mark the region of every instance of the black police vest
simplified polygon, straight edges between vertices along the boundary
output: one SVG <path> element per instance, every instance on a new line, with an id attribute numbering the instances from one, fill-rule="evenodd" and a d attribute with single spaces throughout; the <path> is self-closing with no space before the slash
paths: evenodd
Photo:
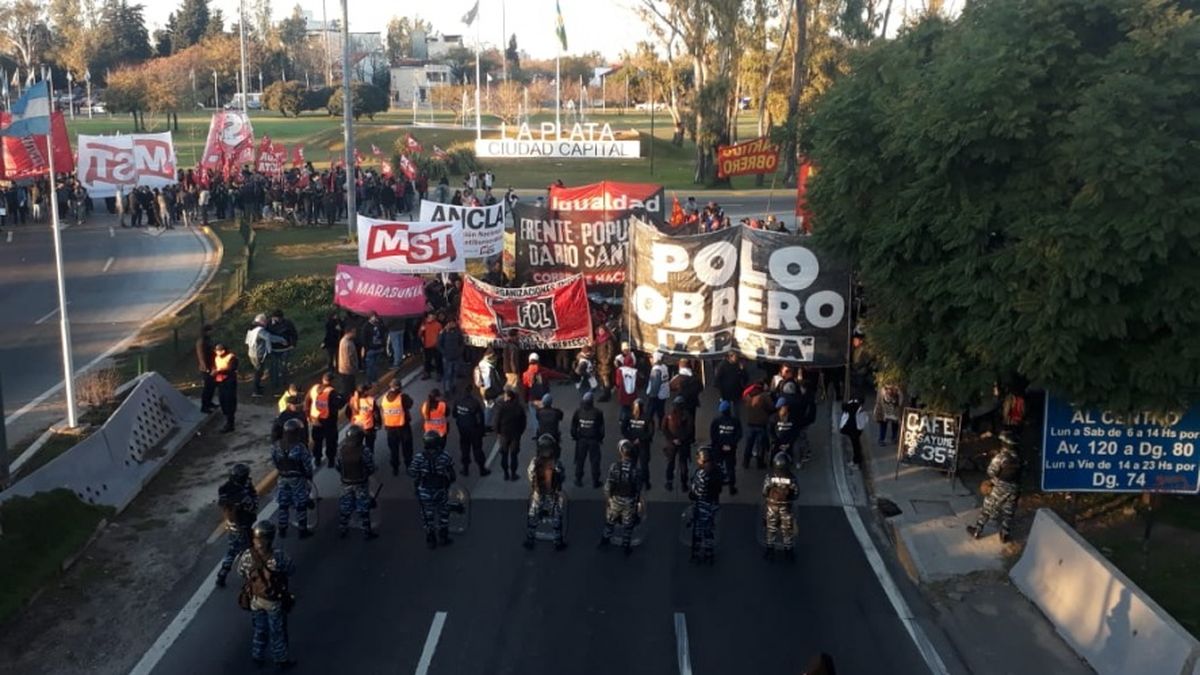
<path id="1" fill-rule="evenodd" d="M 736 425 L 732 422 L 718 422 L 717 431 L 718 438 L 723 439 L 731 438 L 734 436 L 736 429 Z"/>
<path id="2" fill-rule="evenodd" d="M 578 419 L 579 433 L 580 437 L 584 439 L 595 439 L 598 435 L 597 424 L 598 420 L 593 410 L 592 414 L 585 413 L 581 413 Z"/>
<path id="3" fill-rule="evenodd" d="M 611 495 L 618 497 L 633 497 L 636 493 L 636 481 L 634 469 L 634 464 L 632 460 L 622 460 L 618 467 L 617 479 L 613 485 Z"/>
<path id="4" fill-rule="evenodd" d="M 361 446 L 354 444 L 347 444 L 340 450 L 341 456 L 341 480 L 343 484 L 358 484 L 366 482 L 368 478 Z"/>

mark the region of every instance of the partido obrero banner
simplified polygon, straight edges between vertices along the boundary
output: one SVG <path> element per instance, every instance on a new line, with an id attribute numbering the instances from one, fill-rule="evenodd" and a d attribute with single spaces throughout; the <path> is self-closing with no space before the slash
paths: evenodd
<path id="1" fill-rule="evenodd" d="M 641 350 L 680 355 L 715 356 L 735 349 L 747 357 L 766 361 L 830 366 L 844 364 L 847 274 L 837 265 L 822 267 L 822 261 L 807 238 L 735 227 L 699 235 L 672 238 L 635 219 L 631 232 L 629 273 L 626 285 L 626 317 L 633 341 Z"/>
<path id="2" fill-rule="evenodd" d="M 496 287 L 466 276 L 461 299 L 460 322 L 467 343 L 473 346 L 500 346 L 511 340 L 513 330 L 519 347 L 526 349 L 578 348 L 592 343 L 592 328 L 585 283 L 581 275 L 577 275 L 551 283 L 515 288 Z"/>
<path id="3" fill-rule="evenodd" d="M 465 272 L 465 260 L 462 228 L 453 223 L 409 222 L 398 222 L 372 219 L 359 215 L 357 219 L 359 261 L 360 267 L 391 272 L 411 274 Z"/>
<path id="4" fill-rule="evenodd" d="M 424 283 L 420 278 L 340 264 L 336 267 L 334 282 L 334 304 L 361 315 L 367 315 L 374 311 L 384 317 L 404 317 L 421 315 L 425 310 Z"/>
<path id="5" fill-rule="evenodd" d="M 142 186 L 156 188 L 174 184 L 176 180 L 176 163 L 171 132 L 166 133 L 107 136 L 78 135 L 76 175 L 92 197 L 101 198 L 114 196 L 119 188 L 126 193 L 133 187 Z"/>
<path id="6" fill-rule="evenodd" d="M 466 258 L 485 258 L 502 253 L 504 241 L 504 202 L 492 206 L 480 207 L 460 206 L 422 200 L 420 207 L 419 218 L 422 222 L 449 222 L 458 224 L 462 228 L 464 245 L 463 253 Z"/>
<path id="7" fill-rule="evenodd" d="M 766 136 L 727 146 L 717 146 L 717 163 L 718 177 L 730 177 L 744 175 L 775 173 L 778 165 L 778 149 Z"/>

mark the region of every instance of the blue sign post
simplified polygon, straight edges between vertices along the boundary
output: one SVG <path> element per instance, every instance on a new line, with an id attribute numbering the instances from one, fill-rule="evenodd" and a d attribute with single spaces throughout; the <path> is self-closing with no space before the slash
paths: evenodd
<path id="1" fill-rule="evenodd" d="M 1194 494 L 1200 491 L 1200 408 L 1195 406 L 1182 413 L 1153 414 L 1149 413 L 1121 414 L 1093 409 L 1076 408 L 1066 401 L 1047 393 L 1043 440 L 1042 491 L 1100 492 L 1142 492 Z"/>

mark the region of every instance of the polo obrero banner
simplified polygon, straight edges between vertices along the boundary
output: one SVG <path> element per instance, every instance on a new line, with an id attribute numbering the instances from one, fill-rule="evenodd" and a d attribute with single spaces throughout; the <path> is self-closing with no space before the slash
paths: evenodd
<path id="1" fill-rule="evenodd" d="M 465 279 L 461 299 L 460 322 L 467 343 L 473 346 L 500 346 L 510 339 L 513 330 L 520 348 L 536 349 L 578 348 L 591 343 L 592 329 L 585 284 L 582 276 L 576 276 L 545 284 L 514 288 L 492 286 L 469 276 Z"/>

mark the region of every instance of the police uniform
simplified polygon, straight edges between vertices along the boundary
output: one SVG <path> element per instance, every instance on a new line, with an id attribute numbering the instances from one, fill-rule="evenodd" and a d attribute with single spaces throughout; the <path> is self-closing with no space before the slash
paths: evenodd
<path id="1" fill-rule="evenodd" d="M 285 450 L 280 442 L 272 447 L 272 461 L 279 474 L 276 498 L 278 508 L 277 519 L 279 535 L 285 537 L 289 524 L 290 508 L 297 508 L 297 521 L 302 533 L 307 532 L 307 510 L 309 498 L 308 482 L 314 473 L 314 457 L 303 443 L 298 443 Z"/>
<path id="2" fill-rule="evenodd" d="M 413 456 L 413 438 L 411 420 L 411 409 L 413 402 L 410 396 L 402 392 L 390 391 L 379 398 L 377 402 L 389 452 L 389 460 L 393 476 L 398 476 L 402 449 L 405 468 L 411 463 Z"/>
<path id="3" fill-rule="evenodd" d="M 715 534 L 715 520 L 719 507 L 719 497 L 721 486 L 721 479 L 714 470 L 711 461 L 697 467 L 691 478 L 689 496 L 693 503 L 692 536 L 691 552 L 694 559 L 701 560 L 711 560 L 714 554 Z"/>
<path id="4" fill-rule="evenodd" d="M 331 384 L 318 383 L 311 387 L 306 398 L 312 441 L 312 453 L 317 463 L 321 461 L 323 451 L 331 465 L 337 451 L 338 395 Z"/>
<path id="5" fill-rule="evenodd" d="M 600 487 L 600 462 L 601 446 L 605 433 L 605 424 L 603 412 L 589 403 L 585 403 L 573 415 L 571 426 L 571 434 L 576 443 L 574 463 L 575 484 L 581 487 L 586 464 L 590 463 L 593 482 L 593 487 Z"/>
<path id="6" fill-rule="evenodd" d="M 223 354 L 215 354 L 214 359 L 214 367 L 213 378 L 216 384 L 219 405 L 226 421 L 222 431 L 229 432 L 234 429 L 235 416 L 237 407 L 237 378 L 238 360 L 236 355 L 231 351 L 226 350 Z"/>
<path id="7" fill-rule="evenodd" d="M 415 456 L 408 469 L 408 474 L 415 480 L 416 492 L 427 542 L 431 546 L 450 543 L 448 535 L 449 516 L 448 507 L 448 488 L 456 479 L 453 462 L 448 453 L 441 447 L 431 447 L 428 443 L 425 448 Z"/>
<path id="8" fill-rule="evenodd" d="M 653 418 L 646 408 L 642 408 L 639 415 L 630 416 L 622 424 L 622 437 L 634 444 L 637 460 L 645 489 L 650 489 L 649 468 L 652 441 L 654 435 Z"/>
<path id="9" fill-rule="evenodd" d="M 486 459 L 482 449 L 482 445 L 485 428 L 485 416 L 482 404 L 469 392 L 459 397 L 454 406 L 453 413 L 460 436 L 461 450 L 461 465 L 463 476 L 469 475 L 470 462 L 473 458 L 483 476 L 489 475 L 490 471 L 485 467 Z"/>
<path id="10" fill-rule="evenodd" d="M 239 556 L 237 563 L 238 572 L 250 589 L 250 606 L 252 625 L 251 656 L 257 662 L 264 662 L 268 652 L 274 664 L 283 665 L 289 662 L 289 650 L 287 630 L 287 614 L 281 594 L 287 594 L 288 578 L 294 574 L 295 566 L 291 558 L 281 550 L 275 549 L 268 555 L 259 554 L 252 549 L 248 549 Z"/>
<path id="11" fill-rule="evenodd" d="M 347 416 L 351 424 L 359 427 L 363 432 L 363 444 L 373 453 L 377 436 L 377 431 L 380 420 L 376 397 L 356 392 L 350 396 L 347 407 Z"/>
<path id="12" fill-rule="evenodd" d="M 739 419 L 726 410 L 712 421 L 710 425 L 710 439 L 716 458 L 723 483 L 729 485 L 731 495 L 737 493 L 736 482 L 737 451 L 742 435 L 742 427 Z M 732 406 L 728 402 L 722 406 Z"/>
<path id="13" fill-rule="evenodd" d="M 632 534 L 637 515 L 639 498 L 643 480 L 637 458 L 631 455 L 611 465 L 604 488 L 607 501 L 604 530 L 602 543 L 606 543 L 613 534 L 617 523 L 622 525 L 622 544 L 627 550 L 631 545 Z"/>
<path id="14" fill-rule="evenodd" d="M 222 509 L 223 523 L 227 533 L 227 551 L 221 562 L 217 583 L 222 586 L 237 557 L 251 545 L 251 531 L 258 509 L 258 496 L 254 486 L 248 477 L 242 481 L 232 477 L 219 487 L 218 502 Z"/>
<path id="15" fill-rule="evenodd" d="M 527 545 L 531 545 L 543 511 L 547 514 L 555 536 L 555 543 L 560 549 L 563 545 L 563 509 L 564 499 L 562 488 L 565 478 L 565 470 L 561 462 L 553 455 L 546 457 L 537 454 L 529 463 L 527 473 L 531 488 L 531 494 L 527 520 Z"/>
<path id="16" fill-rule="evenodd" d="M 791 456 L 794 446 L 799 434 L 800 426 L 792 416 L 790 408 L 786 417 L 778 413 L 772 416 L 768 426 L 768 436 L 770 441 L 772 454 L 783 452 Z"/>
<path id="17" fill-rule="evenodd" d="M 988 464 L 987 473 L 992 485 L 990 493 L 985 497 L 980 515 L 975 524 L 967 529 L 974 538 L 980 537 L 984 528 L 989 520 L 997 520 L 1001 542 L 1008 542 L 1011 537 L 1011 524 L 1016 509 L 1020 488 L 1019 484 L 1022 467 L 1021 459 L 1011 447 L 1003 446 Z"/>
<path id="18" fill-rule="evenodd" d="M 372 446 L 360 443 L 348 436 L 339 449 L 336 461 L 336 467 L 340 475 L 342 491 L 338 501 L 339 518 L 338 523 L 339 534 L 343 536 L 348 532 L 351 514 L 358 514 L 361 519 L 365 537 L 374 538 L 370 517 L 371 497 L 369 486 L 369 478 L 375 471 Z"/>
<path id="19" fill-rule="evenodd" d="M 768 549 L 779 543 L 786 552 L 793 551 L 795 531 L 793 513 L 793 504 L 798 496 L 796 480 L 789 466 L 774 467 L 764 479 L 762 494 L 764 499 L 765 531 L 765 543 Z"/>

